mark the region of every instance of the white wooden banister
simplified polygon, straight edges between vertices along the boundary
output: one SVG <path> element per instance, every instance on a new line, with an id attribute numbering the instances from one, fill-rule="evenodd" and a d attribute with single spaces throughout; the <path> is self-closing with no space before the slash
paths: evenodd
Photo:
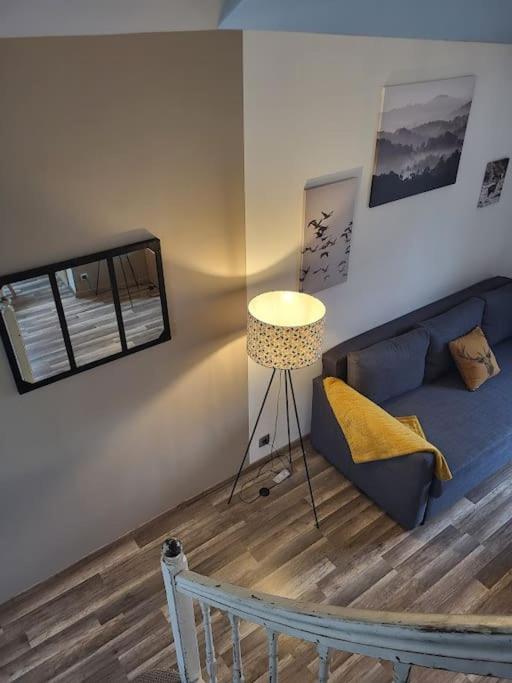
<path id="1" fill-rule="evenodd" d="M 278 634 L 272 631 L 267 631 L 269 646 L 269 683 L 278 683 Z"/>
<path id="2" fill-rule="evenodd" d="M 232 629 L 232 642 L 233 656 L 232 679 L 233 683 L 245 683 L 245 678 L 243 672 L 240 641 L 239 624 L 239 617 L 230 611 L 228 614 Z"/>
<path id="3" fill-rule="evenodd" d="M 407 683 L 412 665 L 472 674 L 512 678 L 512 616 L 447 615 L 398 613 L 325 606 L 282 598 L 223 583 L 187 570 L 186 559 L 182 559 L 183 569 L 174 572 L 168 597 L 171 602 L 184 598 L 195 600 L 226 613 L 231 621 L 233 636 L 233 681 L 243 681 L 238 622 L 244 620 L 260 625 L 276 638 L 279 633 L 290 635 L 316 644 L 319 656 L 319 681 L 327 682 L 329 674 L 329 650 L 336 650 L 360 654 L 392 662 L 394 666 L 394 683 Z M 193 620 L 180 621 L 180 615 L 193 617 L 191 602 L 186 609 L 181 601 L 176 609 L 170 602 L 169 609 L 174 637 L 182 643 L 176 653 L 197 651 L 197 639 Z M 272 645 L 269 636 L 269 672 L 277 677 L 277 644 Z M 187 671 L 195 671 L 182 663 L 179 668 L 183 683 L 194 683 L 202 678 L 187 678 Z M 165 545 L 161 569 L 165 573 L 170 571 L 169 563 L 164 560 Z M 195 646 L 190 647 L 189 640 L 195 640 Z"/>
<path id="4" fill-rule="evenodd" d="M 330 659 L 330 651 L 328 647 L 320 643 L 319 643 L 317 647 L 318 654 L 319 660 L 319 676 L 318 674 L 319 683 L 327 683 L 329 675 Z"/>
<path id="5" fill-rule="evenodd" d="M 393 673 L 393 683 L 408 683 L 409 679 L 410 679 L 411 667 L 409 664 L 399 663 L 398 662 L 394 664 Z"/>
<path id="6" fill-rule="evenodd" d="M 212 629 L 211 623 L 210 606 L 201 601 L 201 608 L 203 616 L 203 623 L 205 635 L 206 665 L 210 683 L 217 683 L 217 678 L 216 673 L 217 669 Z"/>
<path id="7" fill-rule="evenodd" d="M 168 539 L 163 546 L 161 560 L 161 566 L 169 611 L 169 619 L 172 629 L 176 650 L 179 671 L 182 682 L 189 683 L 204 683 L 201 672 L 199 652 L 192 599 L 184 593 L 177 589 L 176 580 L 179 575 L 188 569 L 188 563 L 180 542 L 174 539 Z"/>

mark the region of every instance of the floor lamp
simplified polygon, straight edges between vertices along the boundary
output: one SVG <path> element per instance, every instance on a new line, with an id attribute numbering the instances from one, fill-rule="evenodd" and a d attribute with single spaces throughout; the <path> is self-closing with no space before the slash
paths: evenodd
<path id="1" fill-rule="evenodd" d="M 272 291 L 259 295 L 251 300 L 248 307 L 247 349 L 249 356 L 257 363 L 272 370 L 268 385 L 227 503 L 231 502 L 245 463 L 277 370 L 284 373 L 289 456 L 291 461 L 290 416 L 290 396 L 294 412 L 316 526 L 319 527 L 317 514 L 307 460 L 300 425 L 291 371 L 308 366 L 317 361 L 321 354 L 324 327 L 325 307 L 321 301 L 307 294 L 290 291 Z"/>

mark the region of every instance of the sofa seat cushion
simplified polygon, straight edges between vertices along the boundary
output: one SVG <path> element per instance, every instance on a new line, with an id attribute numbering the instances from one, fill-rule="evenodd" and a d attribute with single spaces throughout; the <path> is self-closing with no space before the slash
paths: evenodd
<path id="1" fill-rule="evenodd" d="M 512 443 L 512 338 L 497 345 L 494 351 L 502 372 L 483 385 L 476 393 L 468 392 L 458 372 L 454 371 L 431 383 L 422 386 L 408 393 L 384 402 L 382 407 L 395 416 L 416 414 L 422 425 L 427 439 L 439 448 L 445 457 L 453 474 L 454 483 L 457 479 L 457 473 L 470 466 L 473 461 L 495 451 Z M 512 455 L 512 451 L 504 454 L 510 459 Z"/>

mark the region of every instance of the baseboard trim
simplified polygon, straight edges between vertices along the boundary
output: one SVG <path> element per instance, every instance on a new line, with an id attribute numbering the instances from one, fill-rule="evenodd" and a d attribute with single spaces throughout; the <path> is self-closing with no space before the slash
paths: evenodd
<path id="1" fill-rule="evenodd" d="M 168 514 L 182 510 L 184 508 L 197 502 L 210 494 L 218 491 L 234 481 L 236 476 L 236 471 L 230 477 L 212 486 L 198 494 L 184 501 L 164 512 L 133 530 L 127 533 L 115 541 L 124 540 L 147 527 L 157 522 Z M 263 457 L 245 467 L 243 472 L 248 473 L 255 470 L 270 461 L 272 457 L 280 457 L 286 455 L 288 458 L 288 443 L 286 445 Z M 298 438 L 291 442 L 292 453 L 296 447 L 300 445 L 300 439 Z M 309 441 L 309 433 L 303 437 L 303 442 Z M 296 454 L 292 461 L 302 457 Z M 111 544 L 106 544 L 104 548 L 108 547 Z"/>

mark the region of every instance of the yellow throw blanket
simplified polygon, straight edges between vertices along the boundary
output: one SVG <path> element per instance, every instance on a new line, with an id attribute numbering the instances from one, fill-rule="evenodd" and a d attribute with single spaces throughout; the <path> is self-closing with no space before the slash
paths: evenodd
<path id="1" fill-rule="evenodd" d="M 443 454 L 433 445 L 426 440 L 418 420 L 413 416 L 397 419 L 341 380 L 333 377 L 328 377 L 323 380 L 324 387 L 329 403 L 349 445 L 353 461 L 359 463 L 388 459 L 420 452 L 432 452 L 435 458 L 435 476 L 441 480 L 451 480 L 452 475 Z"/>

